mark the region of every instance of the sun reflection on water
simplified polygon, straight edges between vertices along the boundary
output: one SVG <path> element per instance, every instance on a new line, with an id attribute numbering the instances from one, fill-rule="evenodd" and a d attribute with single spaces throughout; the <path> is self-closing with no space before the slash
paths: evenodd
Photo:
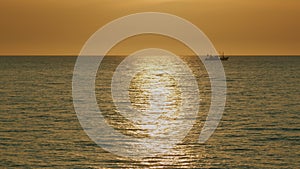
<path id="1" fill-rule="evenodd" d="M 179 117 L 179 110 L 182 103 L 181 96 L 181 90 L 178 86 L 177 81 L 169 74 L 154 67 L 154 69 L 137 73 L 135 77 L 132 79 L 129 91 L 130 100 L 133 108 L 137 111 L 141 113 L 141 118 L 137 121 L 137 125 L 143 129 L 148 130 L 150 136 L 155 136 L 162 135 L 166 132 L 170 132 L 172 130 L 170 124 Z"/>
<path id="2" fill-rule="evenodd" d="M 151 157 L 157 157 L 166 154 L 183 154 L 172 148 L 183 142 L 186 136 L 193 127 L 197 117 L 199 105 L 199 91 L 198 84 L 193 73 L 180 57 L 172 55 L 153 55 L 142 56 L 140 54 L 128 57 L 122 61 L 114 71 L 111 88 L 112 101 L 110 105 L 102 108 L 108 124 L 125 136 L 124 139 L 119 136 L 117 142 L 115 137 L 111 136 L 111 131 L 105 136 L 104 144 L 112 145 L 115 151 L 121 153 L 121 156 L 127 156 L 136 160 Z M 103 95 L 99 98 L 107 99 Z M 110 107 L 116 111 L 111 111 Z"/>

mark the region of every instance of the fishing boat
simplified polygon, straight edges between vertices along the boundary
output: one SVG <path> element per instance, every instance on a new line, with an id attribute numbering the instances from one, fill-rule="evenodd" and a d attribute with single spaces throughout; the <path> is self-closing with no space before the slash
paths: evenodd
<path id="1" fill-rule="evenodd" d="M 219 60 L 226 61 L 230 58 L 229 57 L 225 57 L 224 53 L 223 51 L 222 55 L 216 56 L 210 55 L 206 55 L 208 56 L 204 59 L 209 61 L 212 60 Z"/>
<path id="2" fill-rule="evenodd" d="M 221 57 L 220 55 L 220 60 L 225 61 L 226 61 L 230 58 L 229 57 L 225 57 L 224 53 L 223 51 Z"/>

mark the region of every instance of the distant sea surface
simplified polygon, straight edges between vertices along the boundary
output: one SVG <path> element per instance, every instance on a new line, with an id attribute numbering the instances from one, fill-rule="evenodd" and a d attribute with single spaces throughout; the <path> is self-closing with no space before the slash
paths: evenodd
<path id="1" fill-rule="evenodd" d="M 198 136 L 208 111 L 210 100 L 210 88 L 209 79 L 198 57 L 180 57 L 194 73 L 198 83 L 201 101 L 197 123 L 191 131 L 187 131 L 187 136 L 176 148 L 180 153 L 162 155 L 134 160 L 117 156 L 103 149 L 91 140 L 83 130 L 76 115 L 72 100 L 72 78 L 76 57 L 12 57 L 0 57 L 0 168 L 141 168 L 299 168 L 300 162 L 300 57 L 231 57 L 223 63 L 227 79 L 227 98 L 225 110 L 222 120 L 212 137 L 205 144 L 200 144 L 195 140 Z M 111 126 L 118 128 L 125 134 L 136 134 L 124 118 L 114 111 L 110 91 L 111 78 L 115 69 L 125 57 L 105 57 L 98 71 L 96 82 L 96 93 L 98 104 Z M 130 88 L 131 104 L 138 110 L 146 110 L 149 106 L 149 86 L 145 85 L 149 79 L 159 78 L 159 81 L 169 83 L 162 92 L 168 91 L 172 93 L 166 111 L 176 110 L 181 100 L 174 80 L 168 75 L 158 75 L 145 72 L 134 78 Z M 145 67 L 150 69 L 147 60 L 142 63 Z M 175 124 L 179 126 L 185 124 Z"/>

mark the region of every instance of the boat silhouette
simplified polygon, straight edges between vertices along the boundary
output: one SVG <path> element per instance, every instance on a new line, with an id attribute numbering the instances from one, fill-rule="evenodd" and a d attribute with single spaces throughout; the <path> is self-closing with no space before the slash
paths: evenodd
<path id="1" fill-rule="evenodd" d="M 207 60 L 209 61 L 210 60 L 219 60 L 226 61 L 230 58 L 229 57 L 225 57 L 224 53 L 223 51 L 222 55 L 216 56 L 210 55 L 206 55 L 208 56 L 204 59 Z"/>

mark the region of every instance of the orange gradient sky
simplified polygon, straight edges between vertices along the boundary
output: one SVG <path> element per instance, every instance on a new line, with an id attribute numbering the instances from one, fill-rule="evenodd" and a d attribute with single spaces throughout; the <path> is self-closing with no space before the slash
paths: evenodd
<path id="1" fill-rule="evenodd" d="M 125 0 L 75 0 L 71 1 L 63 0 L 58 1 L 52 0 L 1 0 L 0 11 L 0 55 L 78 55 L 86 40 L 97 30 L 102 26 L 111 21 L 122 16 L 139 12 L 164 12 L 176 15 L 185 19 L 191 22 L 197 26 L 208 36 L 215 46 L 217 50 L 222 51 L 229 55 L 300 55 L 300 0 L 253 0 L 249 1 L 241 0 Z M 165 48 L 181 53 L 188 54 L 188 50 L 184 49 L 183 45 L 175 41 L 164 37 L 152 36 L 139 37 L 131 38 L 120 44 L 116 48 L 112 50 L 111 54 L 126 54 L 142 48 L 156 47 Z"/>

